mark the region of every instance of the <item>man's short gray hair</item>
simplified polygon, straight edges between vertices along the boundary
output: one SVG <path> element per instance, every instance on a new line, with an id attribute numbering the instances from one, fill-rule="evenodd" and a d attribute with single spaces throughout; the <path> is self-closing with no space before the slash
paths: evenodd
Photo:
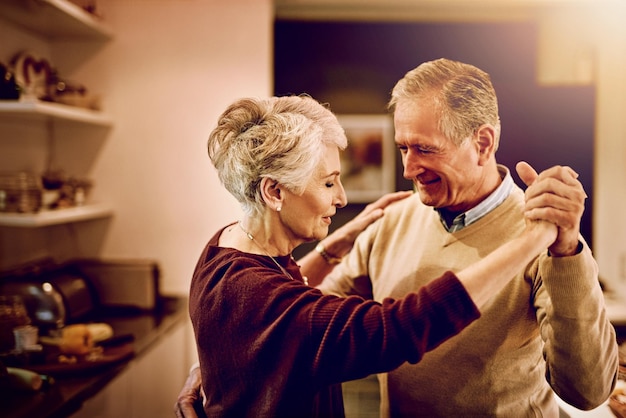
<path id="1" fill-rule="evenodd" d="M 409 101 L 419 99 L 432 100 L 437 110 L 440 114 L 439 131 L 458 146 L 482 125 L 489 124 L 496 129 L 496 150 L 500 135 L 500 123 L 497 98 L 489 74 L 472 65 L 442 58 L 437 60 L 426 62 L 406 73 L 404 77 L 398 81 L 393 89 L 389 103 L 389 109 L 394 111 L 400 101 Z"/>

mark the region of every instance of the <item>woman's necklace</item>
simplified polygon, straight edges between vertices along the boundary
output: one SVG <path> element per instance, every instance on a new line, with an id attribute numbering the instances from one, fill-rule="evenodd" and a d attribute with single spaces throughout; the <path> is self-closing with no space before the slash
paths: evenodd
<path id="1" fill-rule="evenodd" d="M 295 280 L 291 274 L 272 256 L 269 253 L 264 246 L 257 242 L 252 234 L 245 230 L 240 220 L 238 224 L 240 228 L 244 233 L 247 237 L 250 240 L 258 246 L 266 255 L 272 259 L 272 260 L 279 268 L 284 274 L 292 280 Z M 308 285 L 308 279 L 304 275 L 303 280 L 305 285 Z"/>

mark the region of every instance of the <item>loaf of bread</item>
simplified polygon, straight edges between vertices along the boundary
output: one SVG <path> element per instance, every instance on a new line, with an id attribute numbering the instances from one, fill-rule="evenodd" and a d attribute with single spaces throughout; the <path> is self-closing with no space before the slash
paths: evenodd
<path id="1" fill-rule="evenodd" d="M 87 326 L 83 324 L 65 326 L 62 330 L 62 335 L 59 347 L 61 353 L 76 355 L 87 355 L 94 346 L 94 340 Z"/>

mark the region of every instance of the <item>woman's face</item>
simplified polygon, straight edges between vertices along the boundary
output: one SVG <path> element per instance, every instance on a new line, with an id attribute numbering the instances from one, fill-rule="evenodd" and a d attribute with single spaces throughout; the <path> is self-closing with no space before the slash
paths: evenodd
<path id="1" fill-rule="evenodd" d="M 331 218 L 336 212 L 337 208 L 344 207 L 347 203 L 346 193 L 340 180 L 340 162 L 339 149 L 334 145 L 326 145 L 324 155 L 302 195 L 296 195 L 286 190 L 279 218 L 291 233 L 294 241 L 306 242 L 323 239 L 328 234 Z"/>

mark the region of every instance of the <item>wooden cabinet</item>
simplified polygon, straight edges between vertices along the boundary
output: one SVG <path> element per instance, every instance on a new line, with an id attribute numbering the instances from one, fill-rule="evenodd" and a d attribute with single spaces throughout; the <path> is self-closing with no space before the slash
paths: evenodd
<path id="1" fill-rule="evenodd" d="M 170 418 L 174 416 L 174 404 L 187 376 L 186 360 L 180 343 L 187 340 L 191 327 L 187 322 L 181 323 L 177 327 L 154 343 L 152 348 L 139 357 L 134 359 L 125 371 L 118 376 L 101 391 L 83 404 L 82 408 L 70 417 L 73 418 L 116 418 L 120 417 L 133 418 Z"/>

